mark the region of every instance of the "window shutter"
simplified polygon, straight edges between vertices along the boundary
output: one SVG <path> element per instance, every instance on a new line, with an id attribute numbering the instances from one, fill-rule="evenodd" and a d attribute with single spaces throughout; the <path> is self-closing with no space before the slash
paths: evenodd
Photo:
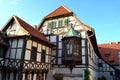
<path id="1" fill-rule="evenodd" d="M 64 22 L 64 26 L 68 26 L 69 24 L 69 19 L 65 19 Z"/>

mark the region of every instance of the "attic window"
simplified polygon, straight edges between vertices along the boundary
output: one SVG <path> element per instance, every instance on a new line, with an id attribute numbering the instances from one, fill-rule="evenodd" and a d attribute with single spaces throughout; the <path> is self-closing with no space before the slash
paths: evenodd
<path id="1" fill-rule="evenodd" d="M 110 53 L 106 53 L 105 56 L 105 57 L 109 57 L 110 55 Z"/>
<path id="2" fill-rule="evenodd" d="M 54 22 L 51 22 L 51 26 L 52 28 L 56 28 L 56 21 L 52 21 Z"/>

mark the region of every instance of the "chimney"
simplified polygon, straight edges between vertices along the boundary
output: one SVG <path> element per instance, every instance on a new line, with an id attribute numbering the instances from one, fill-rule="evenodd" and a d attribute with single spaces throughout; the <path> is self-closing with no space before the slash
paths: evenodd
<path id="1" fill-rule="evenodd" d="M 111 44 L 112 44 L 112 42 L 108 43 Z"/>
<path id="2" fill-rule="evenodd" d="M 116 42 L 116 44 L 120 44 L 120 42 Z"/>
<path id="3" fill-rule="evenodd" d="M 37 30 L 37 25 L 34 25 L 33 28 Z"/>

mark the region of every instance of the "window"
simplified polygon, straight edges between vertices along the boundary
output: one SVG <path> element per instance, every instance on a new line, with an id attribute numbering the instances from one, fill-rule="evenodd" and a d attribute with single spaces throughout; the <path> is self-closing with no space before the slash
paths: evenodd
<path id="1" fill-rule="evenodd" d="M 105 57 L 109 57 L 110 55 L 110 53 L 106 53 L 105 56 Z"/>
<path id="2" fill-rule="evenodd" d="M 58 27 L 63 27 L 63 22 L 64 21 L 60 20 L 58 22 Z"/>
<path id="3" fill-rule="evenodd" d="M 54 28 L 56 27 L 56 21 L 52 21 L 54 22 L 51 22 L 51 27 Z"/>
<path id="4" fill-rule="evenodd" d="M 36 61 L 37 49 L 36 47 L 32 47 L 31 53 L 31 57 L 30 60 L 32 61 Z"/>
<path id="5" fill-rule="evenodd" d="M 70 21 L 69 19 L 65 19 L 64 22 L 65 26 L 68 26 Z"/>
<path id="6" fill-rule="evenodd" d="M 72 40 L 68 42 L 67 47 L 67 54 L 70 55 L 72 54 L 73 50 L 73 44 Z"/>
<path id="7" fill-rule="evenodd" d="M 45 63 L 43 62 L 45 62 L 45 58 L 46 52 L 45 50 L 42 50 L 41 58 L 41 62 Z"/>

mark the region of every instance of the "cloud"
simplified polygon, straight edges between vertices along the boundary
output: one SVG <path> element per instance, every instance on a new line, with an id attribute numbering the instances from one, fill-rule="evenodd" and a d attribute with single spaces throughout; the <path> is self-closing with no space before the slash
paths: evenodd
<path id="1" fill-rule="evenodd" d="M 9 3 L 12 5 L 18 5 L 19 4 L 21 0 L 13 0 Z"/>

